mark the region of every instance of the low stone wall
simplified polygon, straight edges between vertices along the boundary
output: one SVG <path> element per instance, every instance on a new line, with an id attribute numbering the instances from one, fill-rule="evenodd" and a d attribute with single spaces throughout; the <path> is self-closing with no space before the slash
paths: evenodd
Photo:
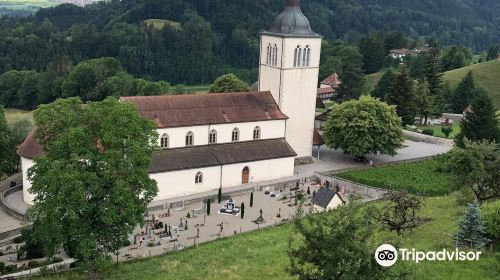
<path id="1" fill-rule="evenodd" d="M 29 221 L 29 219 L 25 213 L 22 213 L 17 210 L 13 208 L 7 203 L 6 204 L 5 198 L 13 193 L 20 191 L 22 191 L 23 186 L 22 185 L 18 185 L 16 186 L 8 189 L 1 192 L 0 195 L 0 207 L 9 215 L 17 219 L 24 221 Z"/>
<path id="2" fill-rule="evenodd" d="M 364 201 L 368 201 L 377 200 L 383 198 L 388 191 L 388 190 L 373 187 L 347 180 L 334 176 L 330 176 L 317 172 L 316 171 L 315 175 L 324 185 L 328 181 L 328 185 L 335 189 L 338 187 L 338 192 L 342 195 L 361 195 L 363 200 Z"/>
<path id="3" fill-rule="evenodd" d="M 449 139 L 441 138 L 423 134 L 407 130 L 403 130 L 403 134 L 406 139 L 417 142 L 423 142 L 433 144 L 449 146 L 453 146 L 453 141 Z"/>

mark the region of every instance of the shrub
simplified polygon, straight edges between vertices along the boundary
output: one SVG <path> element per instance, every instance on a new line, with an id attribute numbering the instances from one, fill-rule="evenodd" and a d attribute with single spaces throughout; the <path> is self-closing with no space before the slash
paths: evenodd
<path id="1" fill-rule="evenodd" d="M 462 190 L 457 192 L 456 195 L 456 201 L 457 205 L 465 206 L 475 201 L 475 195 L 471 189 L 469 188 L 463 188 Z"/>
<path id="2" fill-rule="evenodd" d="M 146 245 L 149 247 L 154 247 L 156 244 L 154 242 L 150 242 Z"/>
<path id="3" fill-rule="evenodd" d="M 0 272 L 1 274 L 4 270 L 5 268 L 5 263 L 1 262 L 0 263 Z"/>
<path id="4" fill-rule="evenodd" d="M 13 241 L 14 243 L 18 244 L 23 242 L 24 240 L 23 236 L 21 235 L 17 236 L 13 239 Z"/>
<path id="5" fill-rule="evenodd" d="M 240 211 L 241 219 L 245 218 L 244 217 L 245 211 L 245 205 L 242 201 L 240 208 Z"/>
<path id="6" fill-rule="evenodd" d="M 131 243 L 128 239 L 124 241 L 123 244 L 124 247 L 130 246 Z"/>
<path id="7" fill-rule="evenodd" d="M 190 219 L 191 217 L 191 215 L 189 211 L 186 216 L 187 219 Z"/>
<path id="8" fill-rule="evenodd" d="M 31 268 L 35 268 L 40 266 L 40 263 L 39 262 L 35 260 L 30 260 L 32 261 L 29 261 L 27 265 L 29 269 L 30 268 L 31 270 Z"/>
<path id="9" fill-rule="evenodd" d="M 447 137 L 445 138 L 449 138 L 449 136 L 453 131 L 453 127 L 451 126 L 444 126 L 441 128 L 441 132 Z"/>
<path id="10" fill-rule="evenodd" d="M 432 129 L 424 129 L 422 132 L 422 134 L 429 135 L 429 136 L 433 136 L 434 134 L 434 130 Z"/>
<path id="11" fill-rule="evenodd" d="M 211 209 L 211 200 L 209 199 L 207 200 L 207 204 L 206 208 L 207 206 L 207 211 L 206 211 L 208 216 L 210 215 Z"/>
<path id="12" fill-rule="evenodd" d="M 481 208 L 481 214 L 485 222 L 486 230 L 487 234 L 491 237 L 496 239 L 500 238 L 500 199 L 495 201 L 489 202 L 484 203 Z"/>
<path id="13" fill-rule="evenodd" d="M 254 193 L 252 192 L 250 196 L 250 207 L 253 207 L 254 197 Z"/>

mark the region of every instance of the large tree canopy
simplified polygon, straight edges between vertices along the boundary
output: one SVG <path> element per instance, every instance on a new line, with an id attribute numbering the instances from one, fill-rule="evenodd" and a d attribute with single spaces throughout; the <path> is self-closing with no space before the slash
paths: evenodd
<path id="1" fill-rule="evenodd" d="M 209 89 L 210 93 L 214 93 L 237 92 L 245 92 L 249 91 L 249 85 L 245 82 L 239 79 L 236 75 L 232 74 L 227 74 L 217 78 L 213 84 Z"/>
<path id="2" fill-rule="evenodd" d="M 326 144 L 330 147 L 336 149 L 341 148 L 345 152 L 354 156 L 362 156 L 366 154 L 375 154 L 379 153 L 391 155 L 395 155 L 397 150 L 401 145 L 403 141 L 401 119 L 397 116 L 395 106 L 391 106 L 377 99 L 367 96 L 363 96 L 358 100 L 354 100 L 345 102 L 335 107 L 330 113 L 324 131 L 324 136 Z"/>
<path id="3" fill-rule="evenodd" d="M 33 182 L 31 191 L 35 196 L 34 205 L 29 214 L 37 224 L 35 231 L 36 238 L 41 240 L 48 254 L 53 253 L 58 245 L 70 245 L 76 253 L 76 257 L 84 262 L 88 267 L 90 275 L 94 276 L 95 272 L 110 253 L 114 253 L 120 248 L 136 226 L 144 222 L 144 215 L 147 206 L 157 194 L 156 182 L 149 178 L 148 172 L 157 137 L 154 123 L 148 121 L 141 117 L 134 106 L 126 103 L 120 103 L 117 99 L 109 98 L 101 102 L 89 103 L 84 106 L 78 98 L 59 100 L 49 105 L 42 105 L 34 114 L 38 140 L 44 147 L 45 155 L 35 159 L 35 165 L 29 169 L 29 178 Z"/>

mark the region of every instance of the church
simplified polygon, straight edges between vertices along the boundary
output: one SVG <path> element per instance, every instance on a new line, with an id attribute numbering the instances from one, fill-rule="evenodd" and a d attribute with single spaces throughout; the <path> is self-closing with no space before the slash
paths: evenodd
<path id="1" fill-rule="evenodd" d="M 286 0 L 283 12 L 277 16 L 270 29 L 261 33 L 258 90 L 254 92 L 122 97 L 120 100 L 135 105 L 142 116 L 156 123 L 161 151 L 155 152 L 150 169 L 150 177 L 157 181 L 159 191 L 155 200 L 157 201 L 220 189 L 294 176 L 295 165 L 310 163 L 312 158 L 313 135 L 319 136 L 314 130 L 315 109 L 322 37 L 311 30 L 309 22 L 300 10 L 300 0 Z M 18 149 L 18 154 L 21 158 L 23 177 L 23 195 L 25 203 L 33 205 L 33 197 L 28 190 L 31 185 L 27 177 L 27 171 L 33 164 L 33 159 L 43 154 L 43 148 L 37 143 L 33 131 Z"/>

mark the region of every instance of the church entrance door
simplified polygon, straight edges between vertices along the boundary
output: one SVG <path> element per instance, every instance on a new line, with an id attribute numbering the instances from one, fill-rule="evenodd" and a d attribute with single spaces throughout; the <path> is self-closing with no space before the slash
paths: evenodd
<path id="1" fill-rule="evenodd" d="M 248 184 L 249 182 L 249 168 L 247 167 L 245 167 L 242 172 L 242 184 Z"/>

